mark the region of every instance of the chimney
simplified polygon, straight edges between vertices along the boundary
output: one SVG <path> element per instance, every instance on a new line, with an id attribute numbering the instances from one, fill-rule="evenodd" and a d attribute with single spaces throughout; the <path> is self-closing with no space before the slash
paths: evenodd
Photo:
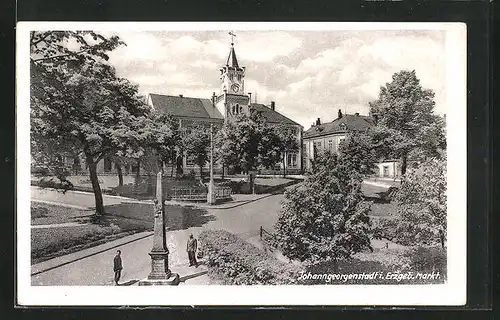
<path id="1" fill-rule="evenodd" d="M 316 125 L 320 125 L 321 123 L 320 118 L 317 118 L 316 123 Z"/>
<path id="2" fill-rule="evenodd" d="M 355 116 L 359 116 L 359 113 L 357 112 L 356 111 Z"/>
<path id="3" fill-rule="evenodd" d="M 343 114 L 342 116 L 342 112 L 340 108 L 338 111 L 338 119 L 342 118 Z"/>
<path id="4" fill-rule="evenodd" d="M 271 108 L 274 112 L 275 110 L 275 101 L 271 101 Z"/>
<path id="5" fill-rule="evenodd" d="M 215 106 L 215 100 L 216 96 L 215 92 L 213 92 L 212 99 L 212 105 Z"/>
<path id="6" fill-rule="evenodd" d="M 183 98 L 183 95 L 181 94 L 178 95 L 180 96 L 178 97 Z"/>
<path id="7" fill-rule="evenodd" d="M 252 96 L 252 93 L 250 92 L 248 93 L 249 97 L 249 105 L 251 105 L 251 101 L 253 100 L 251 100 Z"/>

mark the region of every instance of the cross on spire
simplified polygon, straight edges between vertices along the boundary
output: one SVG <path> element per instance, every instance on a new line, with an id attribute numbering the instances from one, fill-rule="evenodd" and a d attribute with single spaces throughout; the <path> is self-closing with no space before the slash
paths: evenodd
<path id="1" fill-rule="evenodd" d="M 230 31 L 229 34 L 231 37 L 231 45 L 235 44 L 234 43 L 234 37 L 236 37 L 236 34 L 232 31 Z"/>

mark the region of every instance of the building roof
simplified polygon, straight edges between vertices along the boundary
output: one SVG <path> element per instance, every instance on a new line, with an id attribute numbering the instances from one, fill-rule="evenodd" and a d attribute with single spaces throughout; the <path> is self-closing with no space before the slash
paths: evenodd
<path id="1" fill-rule="evenodd" d="M 359 115 L 346 114 L 339 118 L 338 118 L 330 122 L 312 126 L 312 127 L 305 131 L 303 137 L 305 138 L 309 138 L 321 136 L 338 133 L 344 133 L 348 131 L 362 131 L 367 129 L 375 125 L 373 118 L 367 116 Z"/>
<path id="2" fill-rule="evenodd" d="M 224 118 L 217 108 L 213 106 L 210 99 L 164 95 L 156 94 L 149 94 L 153 108 L 161 112 L 170 114 L 175 117 L 205 118 L 210 119 L 218 119 L 223 120 Z M 286 123 L 292 125 L 301 125 L 263 104 L 252 103 L 251 105 L 253 109 L 259 111 L 268 123 Z"/>
<path id="3" fill-rule="evenodd" d="M 283 115 L 267 106 L 263 104 L 256 103 L 252 103 L 251 106 L 255 111 L 261 112 L 262 116 L 266 119 L 267 122 L 274 123 L 284 123 L 292 125 L 301 125 L 296 122 Z"/>
<path id="4" fill-rule="evenodd" d="M 223 117 L 215 106 L 213 106 L 210 99 L 209 99 L 175 96 L 155 94 L 150 94 L 149 96 L 154 109 L 160 112 L 167 113 L 175 117 L 191 117 L 198 118 L 219 119 L 223 120 Z"/>
<path id="5" fill-rule="evenodd" d="M 240 68 L 239 67 L 235 51 L 233 45 L 231 45 L 230 53 L 229 53 L 226 64 L 228 66 L 236 68 Z"/>

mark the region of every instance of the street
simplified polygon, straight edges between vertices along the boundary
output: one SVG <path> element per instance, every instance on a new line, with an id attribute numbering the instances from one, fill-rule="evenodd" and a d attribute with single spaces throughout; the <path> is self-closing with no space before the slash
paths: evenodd
<path id="1" fill-rule="evenodd" d="M 151 248 L 152 237 L 150 237 L 129 243 L 114 249 L 93 255 L 88 257 L 36 275 L 32 277 L 32 285 L 113 285 L 113 274 L 112 269 L 113 258 L 117 249 L 121 249 L 124 268 L 122 275 L 122 281 L 140 280 L 148 276 L 150 269 L 150 258 L 148 254 Z M 260 225 L 269 231 L 276 221 L 283 195 L 277 194 L 236 207 L 225 209 L 207 209 L 209 215 L 215 218 L 201 227 L 194 227 L 182 230 L 167 231 L 167 244 L 169 251 L 169 264 L 174 273 L 177 269 L 184 268 L 187 262 L 187 254 L 185 250 L 186 242 L 191 232 L 197 237 L 204 229 L 224 229 L 247 239 L 258 236 Z M 69 205 L 77 203 L 81 206 L 92 207 L 94 202 L 94 194 L 78 193 L 70 191 L 64 194 L 51 190 L 41 190 L 32 186 L 32 199 L 55 202 Z M 130 200 L 103 195 L 105 205 L 121 203 Z"/>

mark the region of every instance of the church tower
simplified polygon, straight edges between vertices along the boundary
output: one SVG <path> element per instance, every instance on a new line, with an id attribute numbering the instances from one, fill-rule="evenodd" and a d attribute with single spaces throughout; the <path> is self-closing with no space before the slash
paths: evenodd
<path id="1" fill-rule="evenodd" d="M 221 90 L 215 101 L 216 106 L 226 120 L 230 119 L 242 113 L 249 115 L 249 110 L 250 100 L 249 96 L 245 94 L 244 85 L 245 67 L 240 67 L 239 65 L 234 47 L 233 37 L 235 36 L 233 32 L 230 32 L 231 38 L 231 45 L 228 57 L 226 61 L 226 65 L 220 68 L 220 85 Z"/>

